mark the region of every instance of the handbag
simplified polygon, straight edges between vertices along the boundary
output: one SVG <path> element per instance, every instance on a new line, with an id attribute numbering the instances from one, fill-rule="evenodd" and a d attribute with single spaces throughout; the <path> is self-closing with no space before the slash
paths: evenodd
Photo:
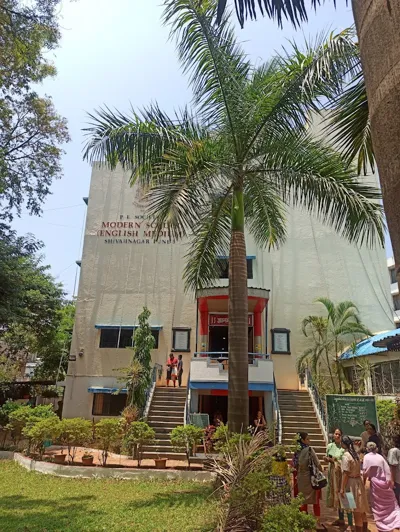
<path id="1" fill-rule="evenodd" d="M 327 486 L 327 479 L 323 474 L 318 468 L 312 456 L 311 447 L 309 453 L 309 466 L 310 478 L 312 489 L 316 490 L 320 490 Z"/>
<path id="2" fill-rule="evenodd" d="M 174 367 L 172 369 L 172 374 L 173 376 L 177 376 L 177 369 L 178 368 Z"/>

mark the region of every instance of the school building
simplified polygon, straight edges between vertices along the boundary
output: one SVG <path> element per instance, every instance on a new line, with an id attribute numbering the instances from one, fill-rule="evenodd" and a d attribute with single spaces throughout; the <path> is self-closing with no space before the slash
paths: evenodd
<path id="1" fill-rule="evenodd" d="M 75 323 L 64 396 L 63 415 L 67 417 L 81 416 L 90 419 L 119 414 L 125 402 L 126 394 L 114 392 L 124 386 L 118 379 L 119 369 L 128 366 L 131 354 L 129 349 L 139 314 L 146 305 L 151 312 L 150 322 L 156 342 L 152 357 L 153 364 L 161 366 L 157 386 L 165 384 L 165 364 L 170 351 L 183 355 L 184 383 L 190 391 L 187 409 L 191 412 L 209 413 L 210 419 L 217 410 L 226 418 L 229 363 L 228 329 L 228 262 L 225 256 L 218 257 L 222 277 L 211 286 L 196 293 L 186 293 L 182 277 L 187 247 L 185 242 L 171 243 L 166 230 L 154 243 L 152 222 L 146 218 L 139 189 L 129 186 L 129 175 L 119 168 L 113 172 L 94 164 L 87 204 L 87 213 Z M 247 241 L 248 289 L 249 306 L 248 327 L 249 346 L 248 365 L 251 416 L 260 407 L 270 418 L 274 390 L 299 390 L 299 380 L 296 370 L 296 359 L 309 345 L 301 330 L 301 321 L 307 316 L 321 311 L 313 300 L 324 295 L 337 302 L 350 299 L 357 305 L 363 322 L 374 332 L 394 329 L 392 299 L 385 251 L 351 245 L 307 213 L 298 209 L 290 209 L 288 213 L 288 239 L 279 250 L 271 252 L 258 248 L 249 235 Z"/>

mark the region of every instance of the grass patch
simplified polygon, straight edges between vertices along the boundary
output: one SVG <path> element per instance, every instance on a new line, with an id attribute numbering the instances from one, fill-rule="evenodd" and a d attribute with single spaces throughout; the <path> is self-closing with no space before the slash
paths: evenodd
<path id="1" fill-rule="evenodd" d="M 178 531 L 203 532 L 213 530 L 213 520 L 215 516 L 215 500 L 211 497 L 212 487 L 208 484 L 179 481 L 138 481 L 95 479 L 68 479 L 49 476 L 27 471 L 13 461 L 3 460 L 0 464 L 0 531 L 5 532 L 53 532 L 110 531 L 161 532 Z"/>

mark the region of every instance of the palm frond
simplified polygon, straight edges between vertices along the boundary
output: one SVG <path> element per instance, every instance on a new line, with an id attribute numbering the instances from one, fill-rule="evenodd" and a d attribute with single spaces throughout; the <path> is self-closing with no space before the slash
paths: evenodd
<path id="1" fill-rule="evenodd" d="M 302 129 L 310 122 L 310 111 L 320 112 L 329 101 L 337 97 L 347 80 L 354 78 L 361 70 L 361 66 L 358 47 L 354 40 L 354 28 L 348 28 L 337 34 L 320 34 L 314 42 L 306 42 L 303 51 L 296 43 L 291 43 L 291 49 L 276 57 L 269 64 L 267 70 L 262 67 L 256 70 L 250 82 L 257 88 L 251 93 L 254 97 L 253 111 L 256 127 L 248 145 L 248 152 L 256 146 L 256 154 L 263 150 L 263 146 L 258 139 L 264 135 L 269 136 L 277 131 L 291 131 L 295 128 Z"/>
<path id="2" fill-rule="evenodd" d="M 359 174 L 363 172 L 365 176 L 370 168 L 375 172 L 375 156 L 372 141 L 370 117 L 364 78 L 362 72 L 359 72 L 345 91 L 340 94 L 333 102 L 331 106 L 332 110 L 327 117 L 326 122 L 325 131 L 331 135 L 338 148 L 341 150 L 346 161 L 351 165 L 357 159 L 357 168 Z"/>
<path id="3" fill-rule="evenodd" d="M 351 242 L 366 243 L 372 246 L 378 241 L 383 246 L 385 229 L 383 209 L 379 201 L 381 197 L 380 190 L 359 180 L 353 168 L 346 165 L 341 157 L 328 146 L 307 136 L 292 139 L 286 135 L 285 149 L 269 151 L 264 159 L 266 179 L 270 179 L 276 187 L 280 187 L 283 198 L 286 202 L 305 209 Z"/>
<path id="4" fill-rule="evenodd" d="M 336 308 L 334 302 L 330 299 L 326 297 L 320 297 L 315 300 L 316 303 L 318 303 L 322 304 L 325 308 L 328 314 L 328 321 L 332 323 L 336 322 Z"/>
<path id="5" fill-rule="evenodd" d="M 134 172 L 140 168 L 143 176 L 150 171 L 152 165 L 160 162 L 164 152 L 182 141 L 191 140 L 203 137 L 204 129 L 193 118 L 186 109 L 177 114 L 172 118 L 158 108 L 157 103 L 149 107 L 138 111 L 132 109 L 130 114 L 125 114 L 118 111 L 112 111 L 107 107 L 89 115 L 90 120 L 89 126 L 83 130 L 88 139 L 84 149 L 84 158 L 90 162 L 103 162 L 114 169 L 119 162 L 124 169 Z"/>
<path id="6" fill-rule="evenodd" d="M 220 19 L 220 23 L 217 28 L 213 23 L 217 13 L 217 3 L 213 0 L 204 0 L 201 4 L 196 0 L 165 0 L 164 23 L 170 26 L 170 36 L 177 40 L 179 57 L 185 72 L 189 73 L 190 79 L 194 94 L 194 102 L 208 122 L 218 126 L 227 121 L 234 141 L 238 128 L 237 120 L 240 114 L 236 111 L 241 104 L 241 90 L 245 85 L 250 68 L 250 64 L 242 48 L 238 45 L 233 27 L 226 12 Z"/>
<path id="7" fill-rule="evenodd" d="M 195 291 L 211 284 L 218 277 L 217 260 L 218 256 L 226 256 L 228 251 L 231 233 L 231 207 L 232 201 L 230 186 L 224 193 L 220 193 L 211 198 L 209 206 L 205 208 L 197 223 L 193 229 L 193 234 L 186 257 L 186 263 L 183 275 L 186 289 Z"/>
<path id="8" fill-rule="evenodd" d="M 274 189 L 265 182 L 256 172 L 249 175 L 245 182 L 244 188 L 245 206 L 245 214 L 246 226 L 255 239 L 256 244 L 260 247 L 274 248 L 284 243 L 286 239 L 286 212 L 285 205 L 280 197 Z"/>

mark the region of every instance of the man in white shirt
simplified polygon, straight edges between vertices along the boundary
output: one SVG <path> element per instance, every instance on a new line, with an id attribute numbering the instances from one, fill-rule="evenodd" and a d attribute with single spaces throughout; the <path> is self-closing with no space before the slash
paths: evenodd
<path id="1" fill-rule="evenodd" d="M 392 479 L 394 483 L 394 489 L 397 501 L 400 505 L 400 435 L 394 438 L 394 447 L 389 450 L 388 457 L 388 462 L 390 466 L 392 475 Z"/>

